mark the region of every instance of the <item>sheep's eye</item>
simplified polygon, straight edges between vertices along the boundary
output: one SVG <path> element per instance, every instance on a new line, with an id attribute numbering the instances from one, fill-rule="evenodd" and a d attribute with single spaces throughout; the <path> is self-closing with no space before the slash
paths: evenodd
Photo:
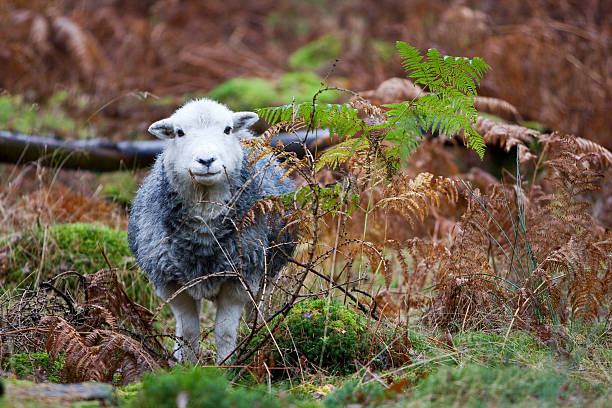
<path id="1" fill-rule="evenodd" d="M 228 126 L 224 129 L 224 133 L 228 135 L 229 135 L 232 129 L 232 128 Z"/>
<path id="2" fill-rule="evenodd" d="M 178 129 L 176 132 L 176 135 L 179 137 L 181 137 L 185 135 L 184 131 L 182 129 Z"/>

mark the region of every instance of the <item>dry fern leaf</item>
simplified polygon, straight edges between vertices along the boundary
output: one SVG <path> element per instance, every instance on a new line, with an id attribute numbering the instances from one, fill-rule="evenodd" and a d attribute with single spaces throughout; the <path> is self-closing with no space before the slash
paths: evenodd
<path id="1" fill-rule="evenodd" d="M 563 135 L 557 131 L 551 134 L 545 134 L 538 136 L 539 142 L 550 144 L 569 143 L 573 146 L 570 148 L 565 148 L 565 150 L 569 150 L 573 153 L 578 154 L 591 153 L 595 153 L 600 156 L 605 164 L 603 167 L 612 166 L 612 152 L 599 144 L 583 138 L 567 135 Z"/>
<path id="2" fill-rule="evenodd" d="M 360 95 L 378 105 L 383 104 L 403 101 L 417 99 L 426 93 L 411 81 L 403 78 L 394 77 L 386 80 L 381 83 L 376 90 L 360 92 Z"/>
<path id="3" fill-rule="evenodd" d="M 378 248 L 374 243 L 368 242 L 363 242 L 361 247 L 368 260 L 373 274 L 379 271 L 383 274 L 387 288 L 390 286 L 392 278 L 392 270 L 389 263 L 388 259 L 386 259 L 381 248 Z"/>
<path id="4" fill-rule="evenodd" d="M 507 120 L 510 120 L 516 122 L 520 122 L 522 118 L 517 108 L 505 100 L 491 97 L 477 96 L 474 100 L 474 106 L 478 111 L 492 114 Z"/>
<path id="5" fill-rule="evenodd" d="M 258 218 L 264 215 L 268 215 L 275 214 L 280 216 L 284 214 L 285 210 L 284 204 L 280 200 L 278 197 L 272 197 L 257 201 L 245 214 L 237 225 L 239 230 L 242 230 L 247 227 L 254 225 L 257 219 Z"/>
<path id="6" fill-rule="evenodd" d="M 315 165 L 315 171 L 319 171 L 326 166 L 333 170 L 341 166 L 349 160 L 353 161 L 363 159 L 365 152 L 369 146 L 368 140 L 363 138 L 350 138 L 339 143 L 327 150 L 320 156 Z M 360 157 L 353 157 L 356 155 Z"/>
<path id="7" fill-rule="evenodd" d="M 399 307 L 394 301 L 392 293 L 386 289 L 379 292 L 374 298 L 373 302 L 377 310 L 380 313 L 390 319 L 396 318 L 399 313 Z"/>
<path id="8" fill-rule="evenodd" d="M 54 316 L 46 316 L 41 321 L 41 325 L 48 326 L 49 331 L 45 347 L 50 359 L 54 361 L 58 358 L 60 354 L 64 355 L 65 359 L 62 371 L 65 380 L 69 382 L 90 381 L 104 381 L 105 377 L 104 373 L 105 369 L 105 365 L 98 362 L 97 357 L 98 350 L 94 347 L 88 347 L 84 340 L 74 328 L 62 318 Z"/>
<path id="9" fill-rule="evenodd" d="M 252 166 L 261 159 L 274 156 L 277 152 L 275 148 L 270 145 L 270 141 L 273 135 L 264 135 L 260 138 L 242 138 L 240 141 L 241 144 L 246 151 L 248 160 L 250 166 Z"/>
<path id="10" fill-rule="evenodd" d="M 106 67 L 108 62 L 105 58 L 102 48 L 93 36 L 88 32 L 84 30 L 73 20 L 65 16 L 53 17 L 51 24 L 54 30 L 55 37 L 60 43 L 64 44 L 65 48 L 79 64 L 77 67 L 89 78 L 97 69 Z"/>
<path id="11" fill-rule="evenodd" d="M 125 384 L 139 379 L 143 372 L 156 370 L 160 368 L 159 364 L 146 352 L 141 344 L 135 340 L 122 334 L 106 330 L 96 330 L 85 337 L 81 336 L 70 324 L 60 317 L 54 316 L 46 316 L 41 320 L 41 324 L 48 326 L 49 331 L 45 347 L 51 359 L 55 360 L 63 353 L 64 359 L 62 374 L 66 381 L 72 382 L 95 381 L 112 382 L 116 374 L 121 374 L 120 384 Z"/>
<path id="12" fill-rule="evenodd" d="M 457 189 L 453 180 L 439 176 L 435 177 L 430 173 L 420 173 L 413 179 L 409 179 L 405 174 L 399 174 L 392 179 L 385 187 L 383 191 L 383 198 L 376 203 L 376 207 L 395 210 L 399 212 L 406 217 L 413 228 L 415 227 L 415 219 L 418 218 L 422 222 L 428 213 L 431 206 L 440 207 L 440 196 L 443 195 L 451 202 L 455 202 L 458 197 Z"/>
<path id="13" fill-rule="evenodd" d="M 102 318 L 102 321 L 119 323 L 123 326 L 128 326 L 140 333 L 147 335 L 152 334 L 152 321 L 153 313 L 144 307 L 132 301 L 126 293 L 122 285 L 118 280 L 116 274 L 111 270 L 105 269 L 92 274 L 85 275 L 88 306 L 92 307 L 90 314 L 90 320 L 86 323 L 89 327 L 96 328 L 101 327 L 99 318 Z M 110 327 L 115 327 L 111 323 Z"/>
<path id="14" fill-rule="evenodd" d="M 522 163 L 537 158 L 528 149 L 527 144 L 533 141 L 542 135 L 537 131 L 516 125 L 501 123 L 483 117 L 479 117 L 477 122 L 476 129 L 488 145 L 503 147 L 507 152 L 513 147 L 517 145 L 519 157 L 519 162 Z"/>
<path id="15" fill-rule="evenodd" d="M 48 20 L 44 17 L 40 15 L 35 15 L 32 20 L 30 31 L 30 38 L 34 47 L 38 49 L 41 54 L 49 53 L 53 46 L 50 40 L 50 28 Z"/>
<path id="16" fill-rule="evenodd" d="M 98 353 L 98 360 L 104 362 L 108 376 L 106 381 L 112 381 L 115 373 L 121 373 L 119 384 L 126 384 L 138 380 L 144 372 L 157 370 L 161 367 L 147 352 L 139 342 L 125 335 L 113 331 L 105 330 L 96 330 L 86 337 L 85 343 L 90 347 L 94 347 Z"/>
<path id="17" fill-rule="evenodd" d="M 85 286 L 87 298 L 88 314 L 83 326 L 86 330 L 102 329 L 106 323 L 112 330 L 127 330 L 134 337 L 140 340 L 145 348 L 161 359 L 169 357 L 168 352 L 163 346 L 155 335 L 152 325 L 153 313 L 144 307 L 132 301 L 128 296 L 113 270 L 104 269 L 94 274 L 85 274 Z"/>

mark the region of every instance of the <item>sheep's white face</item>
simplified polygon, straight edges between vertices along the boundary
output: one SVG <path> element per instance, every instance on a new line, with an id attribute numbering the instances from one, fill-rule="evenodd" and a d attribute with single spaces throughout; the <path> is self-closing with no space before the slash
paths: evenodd
<path id="1" fill-rule="evenodd" d="M 180 108 L 170 117 L 154 123 L 148 129 L 150 133 L 162 139 L 169 139 L 165 152 L 165 164 L 166 168 L 177 182 L 188 184 L 196 183 L 209 188 L 227 184 L 228 177 L 234 177 L 241 169 L 244 153 L 236 133 L 253 125 L 258 119 L 258 114 L 251 112 L 240 112 L 234 113 L 225 106 L 209 99 L 199 99 L 188 102 Z"/>

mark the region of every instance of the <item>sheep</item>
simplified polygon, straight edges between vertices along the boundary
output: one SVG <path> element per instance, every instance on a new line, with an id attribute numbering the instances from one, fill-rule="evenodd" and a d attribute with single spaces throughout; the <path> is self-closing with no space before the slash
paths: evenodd
<path id="1" fill-rule="evenodd" d="M 284 231 L 284 223 L 278 214 L 259 215 L 252 224 L 241 229 L 236 226 L 257 200 L 267 196 L 288 193 L 296 188 L 289 178 L 282 182 L 277 161 L 261 160 L 250 166 L 239 138 L 255 137 L 247 129 L 259 119 L 254 112 L 232 112 L 226 106 L 209 99 L 198 99 L 187 102 L 169 117 L 151 124 L 148 131 L 158 138 L 167 139 L 167 144 L 156 160 L 149 175 L 144 180 L 133 201 L 128 226 L 128 242 L 137 262 L 154 286 L 156 294 L 169 303 L 176 319 L 176 337 L 183 340 L 183 347 L 177 339 L 173 355 L 178 359 L 195 361 L 198 348 L 200 306 L 203 298 L 214 301 L 216 306 L 215 335 L 218 362 L 224 361 L 234 350 L 242 311 L 247 305 L 252 306 L 252 294 L 257 293 L 264 275 L 275 276 L 287 262 L 287 256 L 295 249 L 294 232 Z M 191 281 L 198 283 L 179 290 Z"/>

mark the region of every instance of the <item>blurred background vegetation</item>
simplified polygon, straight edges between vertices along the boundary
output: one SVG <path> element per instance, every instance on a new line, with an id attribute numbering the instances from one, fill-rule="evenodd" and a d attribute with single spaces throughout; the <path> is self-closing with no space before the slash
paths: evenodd
<path id="1" fill-rule="evenodd" d="M 0 101 L 0 127 L 54 133 L 67 137 L 102 136 L 117 139 L 144 137 L 147 124 L 172 110 L 188 96 L 209 95 L 226 102 L 233 108 L 244 109 L 309 99 L 322 80 L 357 91 L 371 89 L 392 76 L 404 76 L 393 47 L 398 39 L 423 49 L 434 47 L 444 54 L 483 58 L 492 67 L 478 93 L 503 99 L 517 107 L 525 120 L 535 120 L 547 128 L 586 137 L 612 148 L 612 101 L 612 65 L 610 61 L 612 14 L 606 1 L 543 0 L 523 2 L 504 0 L 381 0 L 376 2 L 349 0 L 328 1 L 310 0 L 269 1 L 125 0 L 62 0 L 50 2 L 42 0 L 6 0 L 0 6 L 0 40 L 5 45 L 0 53 L 0 87 L 5 94 Z M 33 119 L 33 113 L 16 120 L 24 110 L 42 113 Z"/>

